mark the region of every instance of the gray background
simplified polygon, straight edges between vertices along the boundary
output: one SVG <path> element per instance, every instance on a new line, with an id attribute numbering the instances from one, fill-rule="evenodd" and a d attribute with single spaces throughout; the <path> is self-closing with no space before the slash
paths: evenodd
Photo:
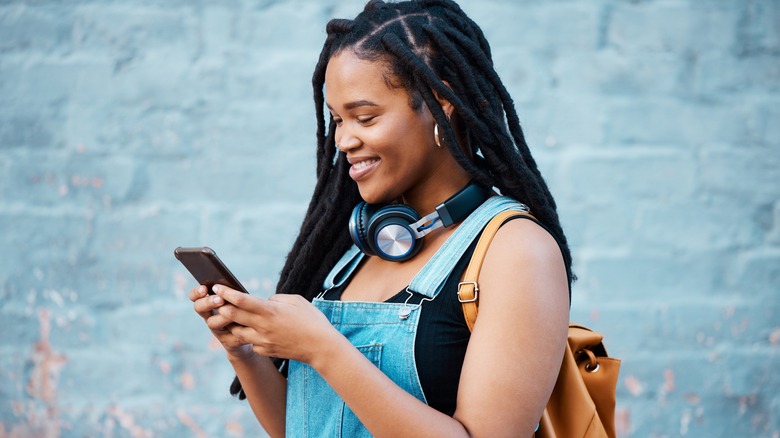
<path id="1" fill-rule="evenodd" d="M 0 404 L 0 437 L 162 436 L 237 437 L 262 434 L 246 404 L 229 398 L 230 367 L 184 296 L 195 283 L 171 255 L 175 246 L 212 245 L 252 292 L 264 296 L 272 290 L 313 188 L 315 126 L 310 79 L 329 17 L 354 17 L 363 1 L 106 1 L 4 0 L 0 2 Z M 780 2 L 772 0 L 619 0 L 463 1 L 462 6 L 483 28 L 492 45 L 497 68 L 516 101 L 528 139 L 559 204 L 580 279 L 575 285 L 571 318 L 605 332 L 609 353 L 624 360 L 618 391 L 618 429 L 622 437 L 731 436 L 780 437 L 780 122 Z"/>

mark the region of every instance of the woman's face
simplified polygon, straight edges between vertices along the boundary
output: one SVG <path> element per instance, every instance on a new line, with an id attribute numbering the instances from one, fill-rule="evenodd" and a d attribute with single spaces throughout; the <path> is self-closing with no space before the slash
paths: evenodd
<path id="1" fill-rule="evenodd" d="M 328 64 L 325 77 L 326 102 L 336 125 L 335 140 L 340 149 L 345 152 L 350 165 L 349 175 L 357 184 L 362 198 L 369 203 L 389 202 L 402 197 L 407 198 L 435 197 L 447 189 L 442 187 L 443 182 L 452 179 L 451 167 L 454 160 L 448 150 L 436 146 L 433 132 L 435 121 L 425 105 L 418 111 L 410 107 L 410 95 L 403 87 L 391 88 L 386 82 L 381 63 L 359 59 L 348 49 L 332 57 Z"/>

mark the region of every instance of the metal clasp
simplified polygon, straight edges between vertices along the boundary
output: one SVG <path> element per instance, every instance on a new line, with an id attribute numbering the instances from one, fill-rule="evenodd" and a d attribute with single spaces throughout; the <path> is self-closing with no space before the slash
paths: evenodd
<path id="1" fill-rule="evenodd" d="M 467 281 L 463 282 L 458 282 L 458 289 L 457 296 L 458 294 L 458 299 L 461 303 L 465 303 L 476 302 L 478 299 L 478 293 L 479 289 L 476 281 Z M 465 299 L 461 298 L 461 286 L 466 284 L 473 284 L 474 288 L 474 297 L 470 299 Z"/>
<path id="2" fill-rule="evenodd" d="M 410 315 L 412 311 L 420 307 L 424 301 L 432 301 L 434 298 L 423 297 L 418 305 L 408 305 L 409 301 L 414 295 L 407 285 L 406 291 L 409 295 L 398 312 L 399 319 L 406 320 Z"/>

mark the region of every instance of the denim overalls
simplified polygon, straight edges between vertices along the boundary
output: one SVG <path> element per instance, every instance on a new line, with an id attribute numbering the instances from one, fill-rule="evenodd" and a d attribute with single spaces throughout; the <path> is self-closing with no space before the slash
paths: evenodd
<path id="1" fill-rule="evenodd" d="M 425 302 L 435 298 L 458 261 L 489 220 L 502 211 L 511 210 L 528 210 L 523 204 L 504 196 L 495 196 L 487 200 L 470 215 L 454 232 L 414 278 L 407 289 L 410 299 L 413 291 L 425 296 L 419 304 L 323 300 L 320 295 L 312 302 L 346 338 L 375 365 L 398 385 L 421 401 L 426 402 L 416 369 L 414 348 L 420 312 L 416 311 Z M 352 411 L 320 375 L 307 364 L 290 360 L 287 383 L 286 434 L 291 437 L 334 437 L 357 438 L 371 436 Z M 323 285 L 325 290 L 344 284 L 362 260 L 363 254 L 354 245 L 344 255 L 327 277 Z"/>

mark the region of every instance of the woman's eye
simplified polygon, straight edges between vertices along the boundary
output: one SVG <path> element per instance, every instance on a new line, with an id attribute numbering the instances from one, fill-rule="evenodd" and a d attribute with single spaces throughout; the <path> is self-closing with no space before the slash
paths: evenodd
<path id="1" fill-rule="evenodd" d="M 369 116 L 371 117 L 366 117 L 358 118 L 358 122 L 361 124 L 367 124 L 373 121 L 374 120 L 374 116 Z"/>

